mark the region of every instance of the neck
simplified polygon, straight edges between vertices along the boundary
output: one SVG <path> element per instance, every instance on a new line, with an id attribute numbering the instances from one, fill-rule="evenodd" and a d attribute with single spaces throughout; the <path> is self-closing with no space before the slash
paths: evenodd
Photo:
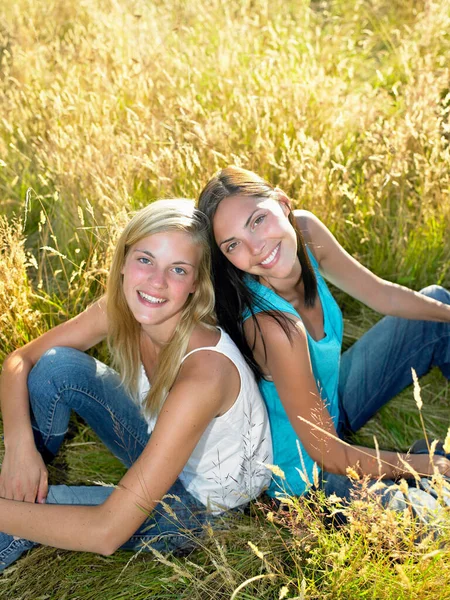
<path id="1" fill-rule="evenodd" d="M 157 355 L 161 349 L 168 343 L 172 336 L 179 322 L 178 320 L 175 324 L 168 326 L 168 323 L 164 323 L 163 326 L 151 326 L 141 325 L 141 331 L 143 336 L 151 343 L 154 348 Z"/>
<path id="2" fill-rule="evenodd" d="M 261 284 L 273 289 L 278 294 L 287 299 L 298 293 L 299 286 L 303 287 L 302 274 L 302 269 L 298 257 L 297 257 L 291 272 L 286 276 L 282 278 L 277 278 L 269 277 L 265 278 L 261 277 L 259 279 Z"/>

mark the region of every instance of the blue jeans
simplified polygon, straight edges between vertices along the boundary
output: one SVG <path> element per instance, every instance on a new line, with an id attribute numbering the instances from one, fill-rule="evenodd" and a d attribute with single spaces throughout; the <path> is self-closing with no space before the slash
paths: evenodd
<path id="1" fill-rule="evenodd" d="M 445 377 L 450 380 L 450 323 L 413 320 L 391 317 L 384 317 L 358 340 L 353 346 L 342 355 L 339 382 L 340 420 L 338 431 L 340 438 L 359 430 L 383 406 L 412 382 L 411 368 L 415 369 L 419 378 L 435 366 L 439 367 Z M 325 494 L 329 495 L 333 493 L 342 498 L 349 499 L 353 484 L 347 476 L 323 473 Z M 440 286 L 430 286 L 420 291 L 425 295 L 450 305 L 450 293 Z"/>
<path id="2" fill-rule="evenodd" d="M 64 439 L 72 410 L 82 417 L 111 451 L 126 467 L 130 467 L 140 455 L 150 437 L 146 422 L 139 409 L 126 393 L 116 372 L 88 355 L 72 348 L 58 347 L 50 350 L 43 355 L 29 375 L 28 384 L 33 428 L 37 447 L 45 455 L 55 455 Z M 178 479 L 151 514 L 139 529 L 121 548 L 129 550 L 145 549 L 149 545 L 159 551 L 185 550 L 194 547 L 193 538 L 202 533 L 203 525 L 213 519 L 205 507 L 186 490 Z M 97 505 L 104 502 L 114 489 L 110 486 L 77 486 L 55 485 L 49 487 L 47 504 L 62 504 Z M 7 567 L 24 552 L 37 544 L 27 540 L 0 533 L 0 571 Z"/>

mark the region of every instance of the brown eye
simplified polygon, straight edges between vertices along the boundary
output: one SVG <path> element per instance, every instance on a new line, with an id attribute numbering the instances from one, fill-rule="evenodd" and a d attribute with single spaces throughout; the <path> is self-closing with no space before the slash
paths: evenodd
<path id="1" fill-rule="evenodd" d="M 238 244 L 237 242 L 232 242 L 232 243 L 228 245 L 226 250 L 228 254 L 228 252 L 232 252 L 234 249 Z"/>
<path id="2" fill-rule="evenodd" d="M 264 214 L 257 217 L 254 222 L 254 226 L 256 226 L 260 224 L 265 219 L 266 215 Z"/>

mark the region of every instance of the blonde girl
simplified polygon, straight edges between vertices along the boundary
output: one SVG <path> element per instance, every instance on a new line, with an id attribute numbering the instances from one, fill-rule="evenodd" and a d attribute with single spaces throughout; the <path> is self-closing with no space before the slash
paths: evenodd
<path id="1" fill-rule="evenodd" d="M 174 550 L 187 547 L 205 523 L 224 510 L 241 506 L 259 494 L 267 482 L 267 472 L 261 464 L 271 460 L 271 441 L 265 409 L 251 373 L 229 336 L 214 325 L 214 295 L 209 276 L 210 258 L 207 237 L 207 220 L 188 200 L 158 201 L 136 213 L 124 230 L 114 253 L 106 295 L 81 314 L 12 353 L 4 363 L 0 386 L 4 429 L 5 453 L 0 480 L 0 568 L 4 568 L 36 543 L 109 555 L 120 547 L 136 549 L 148 544 L 159 550 Z M 129 469 L 117 487 L 89 486 L 48 486 L 44 457 L 55 456 L 64 438 L 71 410 L 75 410 Z M 115 371 L 84 353 L 107 337 Z"/>

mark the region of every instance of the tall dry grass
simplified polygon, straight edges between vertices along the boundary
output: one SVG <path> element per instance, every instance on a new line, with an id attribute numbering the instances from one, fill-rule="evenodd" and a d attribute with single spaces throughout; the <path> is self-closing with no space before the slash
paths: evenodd
<path id="1" fill-rule="evenodd" d="M 417 289 L 434 282 L 450 287 L 450 71 L 450 0 L 284 0 L 3 0 L 0 10 L 0 358 L 54 324 L 77 313 L 102 292 L 113 242 L 129 211 L 160 197 L 195 197 L 213 171 L 231 162 L 255 170 L 286 190 L 297 206 L 315 211 L 333 231 L 346 248 L 378 274 Z M 109 598 L 234 598 L 445 598 L 448 582 L 448 553 L 431 538 L 418 549 L 411 541 L 411 522 L 391 521 L 372 504 L 352 508 L 353 529 L 332 531 L 317 516 L 322 509 L 299 503 L 291 504 L 282 515 L 236 519 L 213 537 L 193 559 L 154 563 L 140 556 L 130 563 L 120 555 L 107 559 L 42 549 L 30 555 L 0 581 L 0 593 L 9 598 L 52 597 Z M 381 445 L 407 448 L 414 437 L 423 435 L 411 391 L 406 392 L 366 428 L 361 440 L 367 442 L 375 432 Z M 121 470 L 83 426 L 66 448 L 69 482 L 117 478 Z M 449 388 L 433 373 L 422 384 L 425 423 L 431 436 L 444 435 L 448 422 Z M 341 295 L 346 317 L 347 343 L 352 341 L 374 322 L 374 315 Z"/>
<path id="2" fill-rule="evenodd" d="M 50 207 L 57 191 L 62 203 L 55 226 L 66 242 L 77 222 L 77 209 L 87 198 L 102 222 L 119 209 L 164 196 L 195 196 L 210 174 L 222 165 L 234 162 L 256 170 L 284 188 L 298 204 L 317 211 L 351 249 L 382 273 L 413 282 L 427 278 L 430 267 L 443 280 L 448 267 L 442 259 L 450 254 L 445 232 L 449 225 L 448 62 L 448 2 L 366 1 L 305 2 L 229 1 L 218 0 L 153 3 L 126 0 L 86 2 L 7 0 L 3 5 L 0 150 L 5 164 L 0 174 L 5 204 L 20 212 L 26 189 L 31 185 Z M 415 257 L 423 252 L 424 259 L 419 266 Z"/>

